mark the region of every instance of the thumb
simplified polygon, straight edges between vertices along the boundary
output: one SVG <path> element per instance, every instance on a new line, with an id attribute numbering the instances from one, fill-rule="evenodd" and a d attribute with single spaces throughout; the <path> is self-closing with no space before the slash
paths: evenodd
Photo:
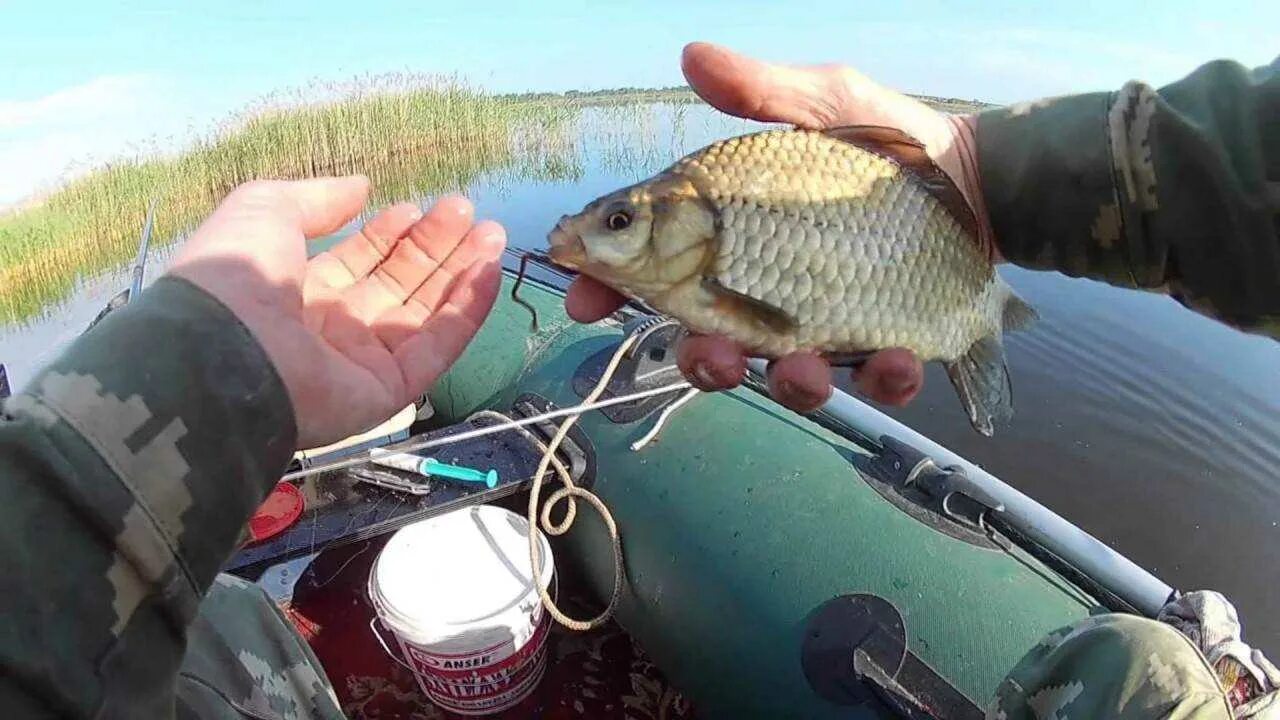
<path id="1" fill-rule="evenodd" d="M 258 180 L 243 184 L 230 193 L 181 248 L 169 271 L 189 277 L 200 276 L 203 281 L 195 283 L 207 289 L 228 284 L 231 269 L 249 270 L 277 285 L 300 282 L 306 259 L 304 237 L 311 238 L 336 231 L 360 211 L 369 193 L 369 181 L 364 175 L 296 181 Z M 207 269 L 214 265 L 223 269 L 215 273 Z"/>
<path id="2" fill-rule="evenodd" d="M 806 68 L 765 63 L 739 54 L 720 46 L 702 42 L 695 42 L 685 46 L 682 57 L 682 70 L 690 85 L 699 96 L 714 107 L 729 114 L 758 121 L 787 123 L 810 129 L 818 129 L 839 124 L 841 107 L 845 106 L 848 93 L 839 70 L 830 66 Z"/>
<path id="3" fill-rule="evenodd" d="M 279 190 L 296 208 L 298 225 L 308 239 L 335 232 L 357 215 L 366 204 L 370 190 L 370 180 L 362 174 L 342 177 L 312 179 L 277 183 Z"/>
<path id="4" fill-rule="evenodd" d="M 236 225 L 246 222 L 279 224 L 295 231 L 301 231 L 305 237 L 312 238 L 334 232 L 351 220 L 365 205 L 371 188 L 368 178 L 362 175 L 290 181 L 264 180 L 250 182 L 237 187 L 216 210 L 209 220 L 213 226 Z"/>

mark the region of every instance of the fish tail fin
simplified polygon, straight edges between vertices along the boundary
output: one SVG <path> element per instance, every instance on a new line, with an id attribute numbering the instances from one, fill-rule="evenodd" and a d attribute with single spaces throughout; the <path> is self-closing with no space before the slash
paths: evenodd
<path id="1" fill-rule="evenodd" d="M 1001 331 L 992 334 L 979 339 L 957 360 L 945 363 L 946 372 L 956 390 L 973 427 L 979 433 L 988 437 L 993 435 L 994 423 L 1007 421 L 1012 415 L 1012 387 L 1005 359 Z"/>
<path id="2" fill-rule="evenodd" d="M 1003 293 L 999 326 L 988 335 L 979 339 L 957 360 L 945 363 L 947 374 L 957 392 L 972 425 L 977 432 L 988 437 L 993 435 L 995 423 L 1008 421 L 1013 415 L 1012 388 L 1003 346 L 1003 332 L 1029 328 L 1038 318 L 1036 311 L 1002 282 L 998 291 Z"/>

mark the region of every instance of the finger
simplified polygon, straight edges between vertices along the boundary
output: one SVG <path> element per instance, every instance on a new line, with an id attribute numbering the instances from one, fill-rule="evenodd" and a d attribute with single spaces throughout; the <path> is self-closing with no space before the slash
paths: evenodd
<path id="1" fill-rule="evenodd" d="M 170 267 L 170 273 L 190 275 L 193 267 L 215 259 L 223 263 L 232 260 L 243 269 L 250 268 L 269 284 L 277 286 L 292 285 L 298 281 L 296 273 L 306 262 L 306 249 L 302 239 L 335 230 L 345 224 L 361 210 L 368 195 L 368 180 L 363 175 L 339 178 L 324 178 L 295 182 L 262 180 L 241 184 L 229 194 L 183 246 Z M 201 281 L 209 284 L 207 290 L 226 285 L 230 288 L 240 281 L 225 275 L 221 278 L 205 275 Z M 246 243 L 246 238 L 266 241 Z"/>
<path id="2" fill-rule="evenodd" d="M 828 400 L 832 392 L 830 367 L 824 359 L 813 353 L 798 352 L 783 357 L 769 364 L 767 380 L 771 395 L 780 403 L 798 412 L 807 413 L 816 410 Z"/>
<path id="3" fill-rule="evenodd" d="M 215 214 L 224 213 L 279 217 L 302 232 L 305 237 L 310 238 L 334 232 L 353 219 L 366 203 L 370 188 L 369 179 L 361 174 L 352 176 L 319 178 L 296 181 L 255 181 L 244 184 L 235 189 Z"/>
<path id="4" fill-rule="evenodd" d="M 682 69 L 690 85 L 699 96 L 719 110 L 736 116 L 767 122 L 784 122 L 808 128 L 821 128 L 836 125 L 843 100 L 836 71 L 830 68 L 800 68 L 761 62 L 709 43 L 696 42 L 685 46 L 682 57 Z"/>
<path id="5" fill-rule="evenodd" d="M 809 129 L 820 129 L 844 125 L 867 124 L 900 128 L 928 145 L 938 142 L 937 113 L 919 101 L 884 87 L 850 68 L 836 65 L 788 66 L 761 62 L 708 43 L 693 43 L 685 47 L 681 65 L 692 88 L 706 101 L 726 113 L 766 122 L 785 122 Z"/>
<path id="6" fill-rule="evenodd" d="M 474 225 L 462 240 L 431 275 L 424 280 L 409 298 L 408 303 L 416 307 L 433 310 L 447 299 L 452 285 L 474 264 L 500 256 L 506 245 L 506 236 L 504 228 L 496 222 L 487 220 Z"/>
<path id="7" fill-rule="evenodd" d="M 495 255 L 468 268 L 453 286 L 444 302 L 419 330 L 404 340 L 393 353 L 401 369 L 407 385 L 407 397 L 416 397 L 430 387 L 457 359 L 483 323 L 492 307 L 501 283 L 500 249 Z"/>
<path id="8" fill-rule="evenodd" d="M 742 348 L 731 340 L 718 336 L 695 336 L 682 339 L 677 347 L 677 364 L 687 380 L 700 390 L 713 391 L 728 389 L 740 384 L 746 375 L 746 360 Z"/>
<path id="9" fill-rule="evenodd" d="M 570 318 L 582 323 L 589 323 L 597 321 L 611 314 L 625 303 L 626 298 L 616 291 L 588 277 L 580 276 L 573 280 L 568 289 L 565 299 L 565 309 Z"/>
<path id="10" fill-rule="evenodd" d="M 411 226 L 405 238 L 395 244 L 388 255 L 367 276 L 343 291 L 341 301 L 348 314 L 368 323 L 409 299 L 423 282 L 440 268 L 441 264 L 450 256 L 467 235 L 472 226 L 473 209 L 470 202 L 458 196 L 450 196 L 440 200 L 419 220 Z"/>
<path id="11" fill-rule="evenodd" d="M 368 275 L 391 251 L 397 242 L 406 235 L 412 225 L 423 216 L 421 210 L 413 203 L 401 203 L 383 209 L 355 233 L 345 238 L 332 248 L 316 256 L 308 263 L 307 284 L 317 283 L 336 290 L 345 288 Z"/>
<path id="12" fill-rule="evenodd" d="M 402 305 L 394 306 L 375 321 L 374 328 L 386 346 L 394 350 L 422 327 L 451 296 L 455 286 L 465 282 L 466 273 L 476 264 L 485 264 L 500 258 L 506 243 L 505 231 L 497 222 L 482 221 L 471 228 L 460 244 Z"/>
<path id="13" fill-rule="evenodd" d="M 873 400 L 885 404 L 899 406 L 905 405 L 917 395 L 923 384 L 923 365 L 912 351 L 902 348 L 893 348 L 874 353 L 853 375 L 861 392 Z"/>

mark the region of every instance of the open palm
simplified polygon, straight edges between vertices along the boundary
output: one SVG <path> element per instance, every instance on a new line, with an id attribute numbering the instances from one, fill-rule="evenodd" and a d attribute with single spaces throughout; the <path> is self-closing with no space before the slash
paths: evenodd
<path id="1" fill-rule="evenodd" d="M 365 177 L 350 177 L 291 182 L 259 181 L 235 189 L 188 241 L 169 271 L 203 288 L 230 308 L 260 342 L 287 387 L 297 420 L 300 448 L 321 445 L 366 429 L 382 421 L 420 395 L 456 360 L 490 311 L 501 281 L 500 256 L 506 240 L 502 228 L 494 222 L 474 223 L 471 203 L 460 197 L 443 198 L 424 215 L 411 203 L 385 208 L 360 230 L 309 261 L 305 240 L 335 232 L 363 209 L 370 188 Z"/>

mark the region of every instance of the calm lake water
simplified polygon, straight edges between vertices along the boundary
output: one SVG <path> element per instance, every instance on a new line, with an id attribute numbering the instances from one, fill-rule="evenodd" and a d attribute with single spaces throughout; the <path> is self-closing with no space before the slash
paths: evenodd
<path id="1" fill-rule="evenodd" d="M 987 440 L 972 431 L 940 366 L 929 366 L 925 390 L 909 409 L 889 409 L 890 414 L 966 456 L 1088 530 L 1178 588 L 1222 590 L 1240 608 L 1249 642 L 1280 654 L 1280 593 L 1275 592 L 1280 546 L 1280 343 L 1234 331 L 1188 311 L 1162 296 L 1108 287 L 1094 282 L 1005 266 L 1001 272 L 1043 318 L 1033 329 L 1006 339 L 1015 392 L 1015 422 Z M 583 111 L 574 141 L 539 163 L 496 169 L 463 187 L 483 215 L 504 223 L 514 246 L 540 248 L 556 218 L 605 192 L 647 176 L 684 153 L 717 138 L 744 132 L 758 126 L 718 115 L 701 106 L 650 106 Z M 8 365 L 12 382 L 19 386 L 81 331 L 126 280 L 122 271 L 85 284 L 80 293 L 42 319 L 22 328 L 0 328 L 0 360 Z M 157 252 L 148 276 L 158 275 L 168 252 Z"/>

